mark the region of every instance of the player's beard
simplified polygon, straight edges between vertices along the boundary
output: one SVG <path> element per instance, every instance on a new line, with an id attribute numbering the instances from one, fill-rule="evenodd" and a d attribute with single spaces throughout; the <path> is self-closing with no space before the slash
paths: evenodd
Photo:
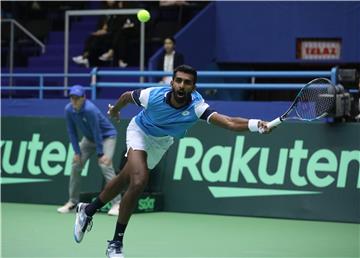
<path id="1" fill-rule="evenodd" d="M 191 92 L 187 93 L 184 91 L 173 91 L 174 98 L 176 102 L 180 105 L 184 105 L 184 104 L 188 103 L 188 102 L 191 98 Z"/>

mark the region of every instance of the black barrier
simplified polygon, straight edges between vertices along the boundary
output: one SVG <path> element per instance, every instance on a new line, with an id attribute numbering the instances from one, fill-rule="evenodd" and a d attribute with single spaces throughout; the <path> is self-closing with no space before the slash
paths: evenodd
<path id="1" fill-rule="evenodd" d="M 164 192 L 164 210 L 171 211 L 237 215 L 311 219 L 337 221 L 360 222 L 360 139 L 359 135 L 360 124 L 341 124 L 331 125 L 319 123 L 294 123 L 284 124 L 269 135 L 263 135 L 247 133 L 237 134 L 200 122 L 189 131 L 187 136 L 174 144 L 156 169 L 151 172 L 151 192 Z M 1 167 L 2 201 L 33 203 L 60 204 L 67 200 L 68 184 L 73 153 L 66 131 L 64 119 L 42 118 L 10 118 L 2 118 Z M 96 159 L 92 159 L 82 172 L 83 179 L 82 192 L 97 192 L 101 190 L 103 180 Z M 119 165 L 125 145 L 125 130 L 129 120 L 116 124 L 119 134 L 116 153 L 114 157 L 115 166 Z"/>

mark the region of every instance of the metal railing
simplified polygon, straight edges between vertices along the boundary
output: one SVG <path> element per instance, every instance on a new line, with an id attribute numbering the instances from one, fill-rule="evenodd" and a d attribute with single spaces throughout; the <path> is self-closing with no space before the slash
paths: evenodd
<path id="1" fill-rule="evenodd" d="M 1 22 L 9 22 L 10 24 L 10 52 L 9 71 L 10 75 L 14 74 L 13 73 L 14 61 L 14 25 L 18 28 L 23 32 L 37 44 L 41 47 L 41 52 L 45 54 L 46 49 L 45 44 L 44 44 L 35 36 L 18 22 L 14 19 L 1 19 Z M 9 77 L 9 85 L 12 86 L 12 76 Z"/>
<path id="2" fill-rule="evenodd" d="M 336 83 L 337 68 L 335 67 L 328 71 L 197 71 L 198 78 L 204 77 L 237 78 L 310 78 L 325 77 L 330 79 L 334 83 Z M 128 82 L 124 83 L 120 82 L 98 82 L 98 76 L 124 77 L 153 76 L 172 76 L 172 72 L 156 71 L 113 71 L 99 70 L 95 67 L 91 72 L 92 78 L 91 82 L 92 94 L 92 99 L 96 99 L 96 89 L 99 87 L 120 87 L 137 88 L 154 87 L 164 85 L 157 83 L 136 83 Z M 197 88 L 218 89 L 231 89 L 254 90 L 290 90 L 301 89 L 305 84 L 285 83 L 196 83 Z"/>
<path id="3" fill-rule="evenodd" d="M 11 75 L 13 76 L 11 77 L 18 78 L 38 78 L 39 84 L 39 86 L 28 86 L 24 85 L 18 86 L 1 86 L 1 90 L 12 90 L 27 91 L 31 90 L 35 91 L 39 91 L 38 96 L 39 100 L 44 98 L 44 91 L 65 90 L 66 86 L 45 86 L 45 78 L 64 77 L 87 77 L 91 78 L 89 73 L 75 73 L 71 74 L 55 73 L 45 73 L 47 74 L 39 73 L 16 73 Z M 1 77 L 9 77 L 11 76 L 10 72 L 9 74 L 3 73 L 5 74 L 1 74 Z M 86 90 L 91 90 L 91 88 L 89 87 L 85 87 Z"/>
<path id="4" fill-rule="evenodd" d="M 111 15 L 135 15 L 142 9 L 132 9 L 108 10 L 74 10 L 65 12 L 65 23 L 64 54 L 64 74 L 68 74 L 69 66 L 68 68 L 69 56 L 69 27 L 70 19 L 69 21 L 70 16 L 88 16 Z M 145 70 L 144 69 L 145 51 L 145 27 L 144 23 L 140 23 L 140 55 L 139 66 L 141 71 Z M 67 78 L 64 78 L 64 83 L 66 89 L 68 85 Z M 65 95 L 66 97 L 66 92 Z"/>
<path id="5" fill-rule="evenodd" d="M 46 90 L 66 90 L 67 85 L 54 87 L 55 86 L 44 86 L 44 78 L 49 77 L 88 77 L 90 87 L 86 87 L 87 90 L 91 90 L 91 99 L 96 99 L 96 92 L 98 88 L 115 88 L 113 87 L 139 88 L 154 87 L 164 85 L 159 83 L 144 82 L 106 82 L 102 79 L 109 77 L 133 77 L 162 76 L 171 76 L 172 72 L 156 71 L 115 71 L 99 70 L 95 67 L 90 73 L 66 74 L 67 73 L 31 74 L 13 74 L 14 77 L 39 77 L 39 86 L 27 86 L 5 87 L 0 88 L 4 90 L 38 90 L 40 99 L 44 98 L 43 92 Z M 306 78 L 311 79 L 319 77 L 323 77 L 330 78 L 333 83 L 337 84 L 337 68 L 333 68 L 328 71 L 198 71 L 198 78 L 205 78 L 217 77 L 222 78 Z M 257 83 L 197 83 L 197 88 L 218 89 L 230 89 L 253 90 L 294 90 L 302 88 L 305 84 L 297 83 Z M 7 77 L 11 74 L 1 74 L 1 77 Z"/>

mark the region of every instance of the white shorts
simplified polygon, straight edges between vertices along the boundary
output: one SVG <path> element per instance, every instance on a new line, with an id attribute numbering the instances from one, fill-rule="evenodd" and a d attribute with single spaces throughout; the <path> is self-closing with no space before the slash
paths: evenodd
<path id="1" fill-rule="evenodd" d="M 144 150 L 147 154 L 147 165 L 149 169 L 152 169 L 158 164 L 165 153 L 174 142 L 173 137 L 169 136 L 157 137 L 146 134 L 142 130 L 136 123 L 134 117 L 130 122 L 127 128 L 126 140 L 127 148 L 127 152 L 125 155 L 126 157 L 130 147 L 134 150 Z"/>

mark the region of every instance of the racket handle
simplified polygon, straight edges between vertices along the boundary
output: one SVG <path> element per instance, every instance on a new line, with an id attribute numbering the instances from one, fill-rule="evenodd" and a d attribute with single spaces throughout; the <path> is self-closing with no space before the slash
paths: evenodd
<path id="1" fill-rule="evenodd" d="M 276 126 L 277 126 L 282 123 L 282 119 L 281 121 L 280 117 L 279 117 L 275 119 L 268 123 L 267 122 L 267 127 L 270 129 Z"/>

